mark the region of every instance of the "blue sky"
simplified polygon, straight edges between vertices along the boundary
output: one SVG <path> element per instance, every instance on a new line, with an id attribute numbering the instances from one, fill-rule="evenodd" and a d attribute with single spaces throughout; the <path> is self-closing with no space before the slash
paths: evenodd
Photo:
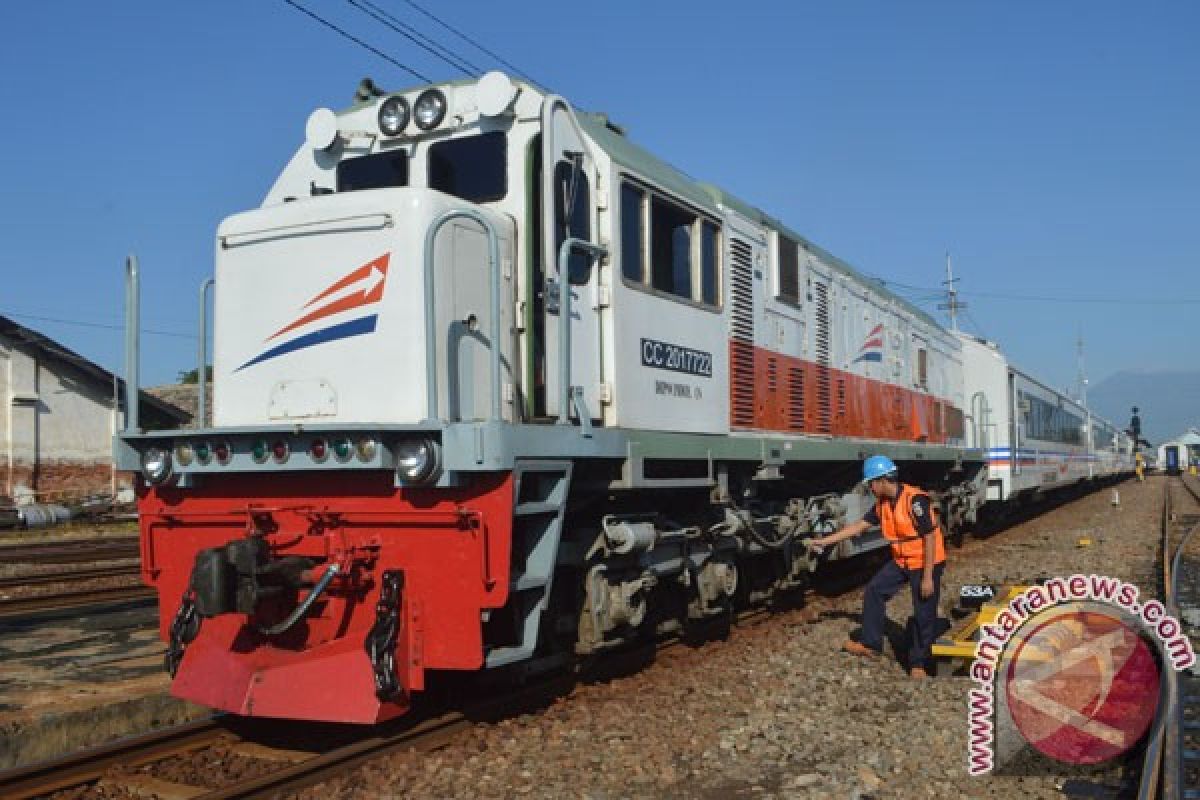
<path id="1" fill-rule="evenodd" d="M 762 207 L 867 273 L 910 287 L 937 287 L 950 250 L 974 326 L 1003 344 L 1013 359 L 1059 387 L 1075 381 L 1075 334 L 1082 328 L 1092 383 L 1117 370 L 1196 367 L 1200 247 L 1200 3 L 1049 0 L 1021 2 L 625 2 L 586 4 L 423 1 L 425 5 L 583 108 L 607 111 L 641 143 L 696 177 L 719 185 Z M 414 84 L 413 78 L 275 0 L 99 3 L 39 1 L 0 8 L 0 146 L 5 154 L 6 189 L 0 194 L 1 310 L 107 366 L 121 365 L 121 309 L 123 256 L 138 252 L 145 276 L 143 317 L 146 335 L 143 378 L 156 384 L 195 364 L 196 288 L 211 273 L 213 232 L 221 217 L 256 205 L 303 137 L 304 122 L 313 107 L 346 105 L 364 74 L 390 89 Z M 341 1 L 301 0 L 313 9 L 435 80 L 456 77 L 453 70 Z M 497 64 L 422 17 L 402 0 L 375 0 L 384 9 L 453 45 L 486 69 Z M 933 309 L 930 291 L 901 289 Z M 1071 297 L 1129 303 L 1063 301 Z"/>

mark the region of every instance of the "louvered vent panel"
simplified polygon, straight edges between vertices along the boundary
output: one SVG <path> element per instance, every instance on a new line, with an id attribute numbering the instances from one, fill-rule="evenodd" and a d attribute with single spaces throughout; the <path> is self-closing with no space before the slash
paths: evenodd
<path id="1" fill-rule="evenodd" d="M 803 430 L 805 426 L 804 416 L 805 410 L 804 386 L 805 371 L 801 368 L 790 368 L 788 385 L 789 393 L 787 411 L 789 429 L 798 431 Z"/>
<path id="2" fill-rule="evenodd" d="M 830 314 L 828 294 L 828 285 L 819 282 L 814 284 L 816 299 L 816 313 L 817 327 L 816 338 L 817 374 L 817 416 L 818 432 L 825 433 L 832 433 L 830 330 Z"/>
<path id="3" fill-rule="evenodd" d="M 844 418 L 847 412 L 846 399 L 846 383 L 844 379 L 837 379 L 837 413 L 839 417 Z"/>
<path id="4" fill-rule="evenodd" d="M 736 238 L 731 240 L 731 302 L 732 324 L 731 359 L 731 424 L 736 427 L 754 427 L 754 350 L 753 255 L 751 246 Z"/>

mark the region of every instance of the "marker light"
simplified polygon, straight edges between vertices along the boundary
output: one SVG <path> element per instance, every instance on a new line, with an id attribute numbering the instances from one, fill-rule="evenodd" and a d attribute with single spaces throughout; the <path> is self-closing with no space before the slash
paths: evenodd
<path id="1" fill-rule="evenodd" d="M 286 461 L 289 455 L 289 447 L 285 440 L 276 440 L 271 447 L 271 453 L 274 459 L 278 463 L 282 463 Z"/>
<path id="2" fill-rule="evenodd" d="M 175 461 L 181 466 L 185 467 L 191 464 L 195 455 L 192 446 L 185 442 L 177 445 L 175 449 Z"/>
<path id="3" fill-rule="evenodd" d="M 262 440 L 257 440 L 252 447 L 252 456 L 255 462 L 260 463 L 264 463 L 267 459 L 269 455 L 269 451 L 266 442 Z"/>
<path id="4" fill-rule="evenodd" d="M 358 440 L 356 446 L 356 450 L 358 457 L 361 461 L 368 462 L 372 461 L 376 456 L 378 448 L 377 444 L 374 439 L 368 437 Z"/>
<path id="5" fill-rule="evenodd" d="M 442 121 L 446 113 L 447 105 L 446 96 L 438 89 L 428 89 L 419 95 L 414 106 L 413 115 L 417 126 L 421 129 L 427 131 L 437 127 Z"/>
<path id="6" fill-rule="evenodd" d="M 335 458 L 340 462 L 345 462 L 349 460 L 353 453 L 353 446 L 350 440 L 342 438 L 336 441 L 333 445 L 333 450 Z"/>
<path id="7" fill-rule="evenodd" d="M 212 448 L 207 443 L 201 442 L 196 444 L 195 451 L 196 460 L 202 465 L 208 464 L 213 454 Z"/>
<path id="8" fill-rule="evenodd" d="M 152 446 L 141 454 L 141 464 L 144 477 L 150 484 L 159 484 L 165 481 L 171 474 L 171 456 L 169 451 Z"/>
<path id="9" fill-rule="evenodd" d="M 316 439 L 311 444 L 309 450 L 311 458 L 316 462 L 320 463 L 325 461 L 328 456 L 328 448 L 325 439 Z"/>
<path id="10" fill-rule="evenodd" d="M 231 458 L 232 450 L 229 444 L 225 442 L 221 442 L 214 446 L 213 451 L 218 463 L 222 465 L 228 464 Z"/>
<path id="11" fill-rule="evenodd" d="M 402 96 L 392 96 L 383 101 L 379 108 L 377 118 L 380 131 L 388 136 L 395 136 L 401 133 L 410 120 L 410 110 L 407 100 Z"/>

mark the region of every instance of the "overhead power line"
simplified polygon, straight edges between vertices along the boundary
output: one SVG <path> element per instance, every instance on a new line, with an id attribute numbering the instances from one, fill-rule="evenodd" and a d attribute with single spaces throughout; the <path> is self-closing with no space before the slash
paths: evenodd
<path id="1" fill-rule="evenodd" d="M 433 83 L 432 79 L 390 56 L 298 3 L 293 0 L 282 0 L 288 5 L 344 37 L 408 73 L 424 83 Z"/>
<path id="2" fill-rule="evenodd" d="M 76 320 L 28 314 L 4 310 L 0 310 L 0 314 L 6 316 L 37 321 L 55 323 L 95 329 L 124 330 L 123 325 Z M 142 328 L 140 333 L 195 340 L 197 335 L 171 331 Z"/>
<path id="3" fill-rule="evenodd" d="M 407 4 L 439 25 L 470 44 L 477 49 L 511 70 L 516 74 L 523 77 L 531 82 L 545 86 L 522 70 L 501 56 L 486 47 L 469 35 L 459 30 L 412 0 L 404 0 Z"/>
<path id="4" fill-rule="evenodd" d="M 1119 297 L 1083 297 L 1068 295 L 1031 295 L 1011 293 L 982 291 L 959 291 L 958 295 L 977 298 L 1037 302 L 1100 304 L 1165 305 L 1200 305 L 1200 299 L 1133 298 Z M 917 286 L 890 280 L 879 276 L 869 276 L 891 290 L 902 290 L 933 293 L 944 297 L 946 291 L 933 287 Z"/>
<path id="5" fill-rule="evenodd" d="M 411 41 L 419 47 L 448 64 L 455 69 L 469 76 L 482 74 L 483 70 L 443 45 L 426 36 L 368 0 L 346 0 L 350 5 L 371 17 L 381 24 Z"/>

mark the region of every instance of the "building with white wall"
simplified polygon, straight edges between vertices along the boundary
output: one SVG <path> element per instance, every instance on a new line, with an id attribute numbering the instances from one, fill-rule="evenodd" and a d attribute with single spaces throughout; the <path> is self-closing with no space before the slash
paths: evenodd
<path id="1" fill-rule="evenodd" d="M 67 502 L 90 495 L 107 494 L 130 484 L 130 476 L 115 473 L 112 456 L 112 435 L 124 422 L 124 386 L 116 376 L 58 343 L 5 317 L 0 316 L 0 400 L 4 401 L 0 421 L 0 494 L 18 502 Z M 141 425 L 148 429 L 180 426 L 189 419 L 188 413 L 143 392 L 138 410 Z"/>

